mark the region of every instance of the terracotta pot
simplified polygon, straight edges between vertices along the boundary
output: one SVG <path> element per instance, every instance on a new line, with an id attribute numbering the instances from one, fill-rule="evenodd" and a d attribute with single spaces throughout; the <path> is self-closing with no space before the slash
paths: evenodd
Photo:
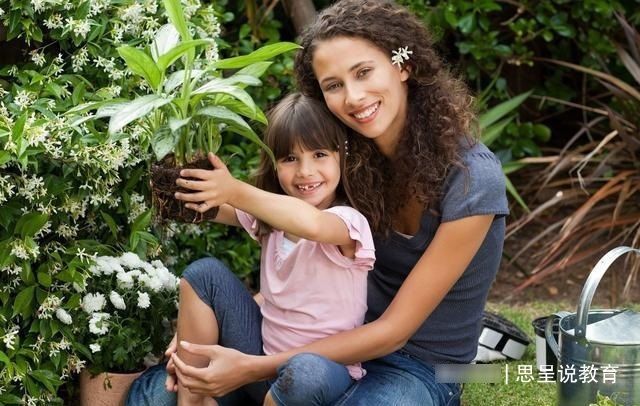
<path id="1" fill-rule="evenodd" d="M 86 368 L 80 375 L 80 406 L 124 406 L 129 389 L 134 380 L 140 376 L 144 371 L 133 373 L 116 373 L 104 372 L 92 377 Z"/>

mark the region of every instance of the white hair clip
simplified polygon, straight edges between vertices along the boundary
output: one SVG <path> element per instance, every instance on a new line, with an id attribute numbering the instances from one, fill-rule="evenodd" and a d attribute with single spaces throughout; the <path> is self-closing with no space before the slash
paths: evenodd
<path id="1" fill-rule="evenodd" d="M 409 55 L 413 54 L 412 50 L 408 50 L 408 47 L 399 47 L 398 50 L 394 50 L 392 51 L 393 55 L 391 58 L 393 66 L 394 65 L 396 65 L 401 68 L 405 61 L 410 59 Z"/>

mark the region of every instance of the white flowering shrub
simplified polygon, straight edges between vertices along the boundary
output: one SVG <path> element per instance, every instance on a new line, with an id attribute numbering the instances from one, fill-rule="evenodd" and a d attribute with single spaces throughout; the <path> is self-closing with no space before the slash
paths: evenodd
<path id="1" fill-rule="evenodd" d="M 136 291 L 117 287 L 108 291 L 93 289 L 91 265 L 125 251 L 134 252 L 142 258 L 158 258 L 177 274 L 196 258 L 213 255 L 227 262 L 233 270 L 246 276 L 257 269 L 258 249 L 246 234 L 215 226 L 172 226 L 173 230 L 154 228 L 151 221 L 147 163 L 152 149 L 140 122 L 131 123 L 120 133 L 107 136 L 106 123 L 95 120 L 72 126 L 66 112 L 83 103 L 133 98 L 150 90 L 144 80 L 130 74 L 116 49 L 121 46 L 140 47 L 150 41 L 168 20 L 160 0 L 67 0 L 0 0 L 0 37 L 23 41 L 24 59 L 14 65 L 0 65 L 0 404 L 54 405 L 74 403 L 61 397 L 75 389 L 60 390 L 73 381 L 72 376 L 89 365 L 129 369 L 113 360 L 120 356 L 110 350 L 116 341 L 102 341 L 113 337 L 123 311 L 153 311 L 158 323 L 174 314 L 175 308 L 154 307 L 154 295 L 146 289 L 146 279 L 121 263 L 125 276 L 111 275 L 124 286 L 132 282 Z M 243 3 L 208 2 L 181 0 L 189 31 L 194 38 L 216 38 L 222 30 L 218 21 L 232 22 Z M 262 109 L 291 83 L 291 56 L 281 57 L 268 70 L 264 86 L 247 89 Z M 240 23 L 230 29 L 233 38 L 212 42 L 204 51 L 210 60 L 218 60 L 218 49 L 229 56 L 249 53 L 261 45 L 253 31 Z M 220 155 L 235 155 L 229 162 L 235 176 L 244 177 L 257 162 L 257 146 L 235 140 L 224 140 Z M 278 42 L 277 22 L 265 17 L 264 26 L 269 42 Z M 146 335 L 144 345 L 155 350 L 163 334 Z M 139 365 L 143 351 L 127 357 Z M 0 54 L 4 55 L 5 42 L 0 41 Z M 163 268 L 151 261 L 154 270 Z"/>
<path id="2" fill-rule="evenodd" d="M 119 257 L 99 256 L 89 269 L 90 273 L 86 280 L 86 286 L 74 324 L 77 330 L 77 341 L 88 348 L 90 352 L 89 363 L 90 371 L 96 373 L 105 371 L 120 372 L 130 372 L 144 369 L 144 360 L 161 354 L 173 334 L 171 323 L 177 312 L 177 286 L 178 280 L 161 262 L 156 260 L 149 262 L 143 261 L 136 253 L 128 252 Z"/>

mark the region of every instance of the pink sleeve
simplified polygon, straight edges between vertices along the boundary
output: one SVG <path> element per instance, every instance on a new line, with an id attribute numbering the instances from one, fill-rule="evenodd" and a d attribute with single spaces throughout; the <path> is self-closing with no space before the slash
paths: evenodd
<path id="1" fill-rule="evenodd" d="M 341 255 L 338 246 L 327 244 L 322 244 L 324 251 L 329 257 L 340 265 L 348 265 L 349 268 L 364 271 L 368 271 L 372 269 L 375 261 L 375 249 L 371 231 L 367 220 L 363 215 L 353 208 L 346 206 L 335 206 L 325 210 L 326 211 L 336 215 L 342 219 L 347 226 L 350 238 L 356 242 L 356 249 L 353 260 L 352 260 Z"/>
<path id="2" fill-rule="evenodd" d="M 258 224 L 257 219 L 253 216 L 249 214 L 238 209 L 235 209 L 236 215 L 238 220 L 241 225 L 250 236 L 256 241 L 260 242 L 257 236 L 258 228 Z"/>

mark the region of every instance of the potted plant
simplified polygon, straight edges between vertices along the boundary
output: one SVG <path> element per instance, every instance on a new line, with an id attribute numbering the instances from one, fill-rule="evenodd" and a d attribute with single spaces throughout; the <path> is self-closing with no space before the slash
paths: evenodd
<path id="1" fill-rule="evenodd" d="M 129 46 L 118 47 L 118 51 L 131 73 L 143 79 L 150 91 L 132 100 L 105 101 L 85 104 L 72 109 L 69 114 L 77 114 L 96 109 L 95 114 L 80 118 L 73 124 L 78 125 L 87 120 L 110 116 L 108 131 L 114 137 L 129 123 L 140 120 L 153 150 L 156 162 L 151 169 L 152 197 L 160 219 L 173 219 L 189 222 L 196 222 L 215 217 L 217 210 L 210 210 L 204 215 L 185 208 L 173 195 L 180 189 L 174 183 L 183 167 L 211 168 L 205 154 L 219 150 L 223 131 L 230 131 L 247 138 L 263 147 L 273 159 L 272 154 L 245 120 L 246 118 L 266 124 L 266 117 L 243 88 L 262 85 L 259 78 L 271 64 L 268 60 L 282 53 L 298 48 L 298 44 L 283 42 L 265 46 L 247 55 L 220 60 L 207 60 L 202 50 L 215 42 L 212 38 L 193 39 L 188 28 L 179 0 L 163 0 L 170 23 L 160 28 L 151 44 L 145 51 Z M 222 75 L 225 70 L 236 70 L 230 77 Z M 176 68 L 179 61 L 181 66 Z"/>
<path id="2" fill-rule="evenodd" d="M 74 317 L 78 346 L 89 359 L 89 366 L 80 375 L 80 398 L 82 405 L 117 404 L 124 400 L 130 384 L 145 368 L 145 363 L 162 353 L 172 336 L 171 321 L 177 314 L 177 289 L 178 279 L 159 261 L 146 262 L 140 259 L 136 253 L 128 252 L 118 257 L 103 256 L 97 258 L 91 267 L 80 303 L 81 311 Z M 103 398 L 109 402 L 103 404 Z"/>

